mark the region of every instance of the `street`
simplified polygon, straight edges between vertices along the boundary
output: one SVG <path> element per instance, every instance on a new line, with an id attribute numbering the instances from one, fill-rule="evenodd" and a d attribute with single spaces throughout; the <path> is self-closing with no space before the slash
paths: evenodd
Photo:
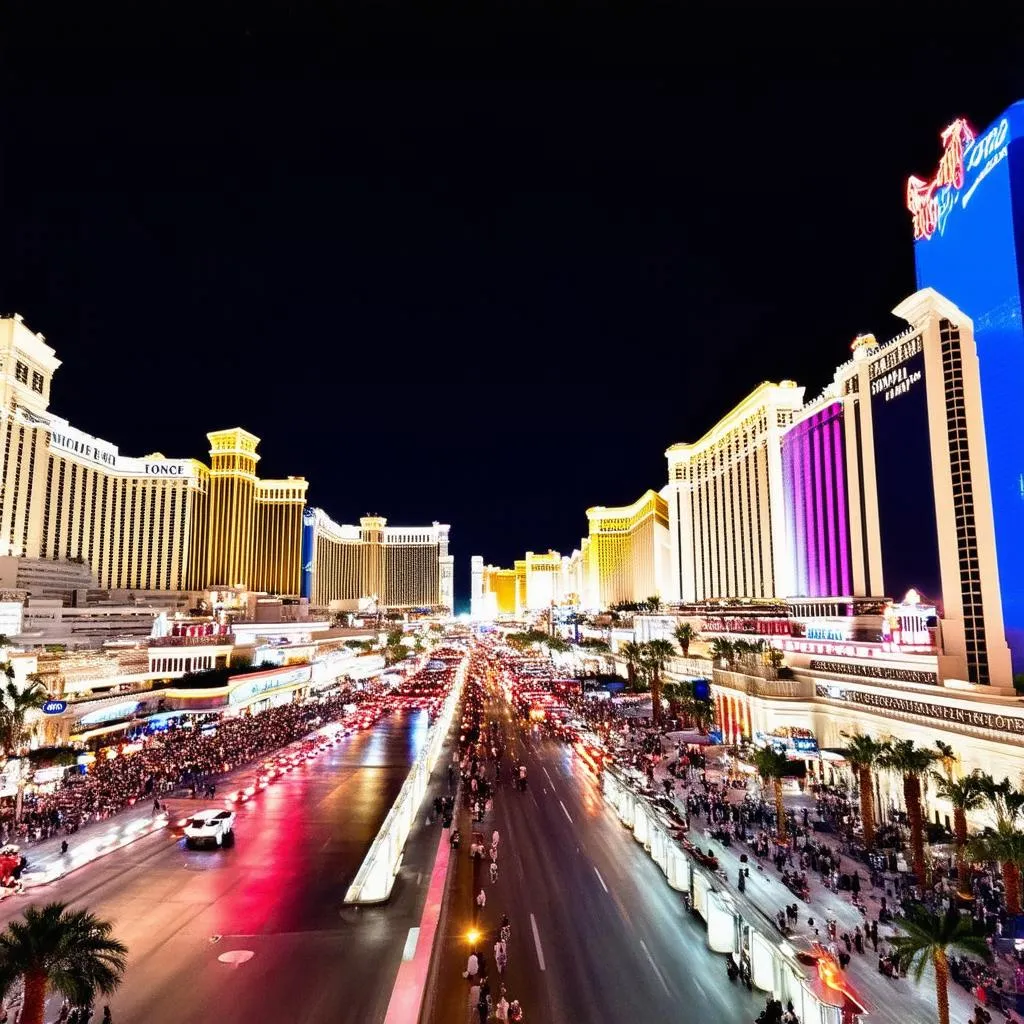
<path id="1" fill-rule="evenodd" d="M 467 935 L 473 925 L 473 896 L 483 887 L 488 899 L 479 924 L 494 1000 L 498 998 L 492 936 L 503 914 L 509 914 L 512 930 L 505 981 L 508 999 L 520 999 L 527 1021 L 581 1020 L 616 1024 L 673 1019 L 681 1014 L 701 1023 L 752 1021 L 765 1001 L 727 980 L 725 959 L 708 951 L 704 926 L 684 909 L 681 897 L 668 887 L 659 869 L 620 824 L 601 796 L 597 780 L 564 744 L 520 733 L 505 702 L 491 701 L 485 717 L 499 719 L 508 741 L 493 813 L 478 827 L 488 839 L 494 827 L 501 831 L 498 882 L 492 885 L 483 866 L 467 855 L 471 827 L 464 812 L 461 824 L 463 841 L 446 929 L 438 992 L 429 1019 L 436 1024 L 463 1024 L 470 1019 L 467 982 L 461 977 L 470 947 Z M 529 788 L 523 794 L 509 783 L 514 761 L 526 760 Z"/>
<path id="2" fill-rule="evenodd" d="M 129 946 L 130 962 L 124 985 L 110 1003 L 115 1021 L 165 1024 L 216 1019 L 218 1024 L 368 1022 L 382 1018 L 409 927 L 417 923 L 423 892 L 417 876 L 428 876 L 437 838 L 433 830 L 415 829 L 391 902 L 379 908 L 343 908 L 343 895 L 398 791 L 427 730 L 426 712 L 397 712 L 282 777 L 238 810 L 235 845 L 227 850 L 190 851 L 166 829 L 99 860 L 61 880 L 0 904 L 0 928 L 29 904 L 58 900 L 83 904 L 115 924 L 116 934 Z M 196 810 L 221 801 L 195 801 Z M 58 1004 L 52 1001 L 48 1020 L 56 1016 Z"/>

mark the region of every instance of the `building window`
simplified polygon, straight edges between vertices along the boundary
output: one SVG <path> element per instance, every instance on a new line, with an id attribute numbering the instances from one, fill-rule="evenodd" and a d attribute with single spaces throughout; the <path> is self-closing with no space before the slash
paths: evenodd
<path id="1" fill-rule="evenodd" d="M 20 361 L 16 361 L 16 381 L 28 384 L 28 378 L 29 370 L 28 365 Z"/>
<path id="2" fill-rule="evenodd" d="M 33 391 L 40 394 L 43 394 L 44 379 L 42 374 L 36 371 L 33 371 L 32 376 L 32 382 L 31 386 Z"/>

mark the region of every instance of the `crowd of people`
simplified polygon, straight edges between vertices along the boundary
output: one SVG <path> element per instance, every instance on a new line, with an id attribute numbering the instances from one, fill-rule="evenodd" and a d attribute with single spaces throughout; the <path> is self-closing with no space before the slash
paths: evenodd
<path id="1" fill-rule="evenodd" d="M 512 930 L 508 915 L 503 915 L 489 928 L 483 927 L 488 900 L 486 887 L 477 875 L 478 866 L 487 863 L 491 887 L 497 884 L 501 834 L 496 828 L 490 829 L 490 842 L 485 854 L 483 836 L 487 830 L 480 828 L 481 841 L 471 844 L 471 854 L 474 858 L 474 927 L 481 939 L 469 952 L 463 976 L 469 983 L 468 1005 L 484 1024 L 493 1016 L 500 1022 L 523 1022 L 524 1016 L 519 1000 L 509 1000 L 504 982 Z M 485 819 L 492 819 L 495 795 L 500 784 L 505 742 L 497 722 L 485 719 L 487 671 L 486 663 L 478 654 L 472 661 L 464 700 L 458 747 L 453 752 L 448 774 L 449 789 L 453 790 L 458 776 L 464 809 L 470 813 L 473 825 L 481 825 Z M 494 975 L 488 975 L 488 956 L 485 950 L 493 949 Z M 513 777 L 518 776 L 518 768 L 513 768 Z"/>
<path id="2" fill-rule="evenodd" d="M 20 822 L 16 822 L 15 802 L 9 798 L 0 805 L 0 846 L 41 840 L 57 834 L 71 835 L 87 823 L 105 819 L 140 800 L 157 799 L 181 787 L 205 789 L 214 778 L 301 738 L 322 723 L 342 717 L 345 705 L 355 703 L 370 693 L 345 691 L 300 703 L 293 703 L 231 718 L 188 719 L 165 729 L 136 737 L 139 749 L 109 757 L 102 752 L 84 774 L 70 773 L 53 793 L 26 796 Z"/>

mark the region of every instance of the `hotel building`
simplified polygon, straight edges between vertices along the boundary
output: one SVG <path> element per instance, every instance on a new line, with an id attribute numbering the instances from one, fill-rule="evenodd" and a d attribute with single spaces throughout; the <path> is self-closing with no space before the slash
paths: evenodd
<path id="1" fill-rule="evenodd" d="M 589 527 L 586 559 L 587 584 L 585 607 L 607 608 L 620 603 L 641 602 L 652 596 L 663 596 L 668 588 L 670 556 L 668 506 L 664 496 L 649 489 L 630 505 L 619 507 L 595 506 L 586 511 Z"/>
<path id="2" fill-rule="evenodd" d="M 789 593 L 788 560 L 785 551 L 785 523 L 782 500 L 782 434 L 792 425 L 803 404 L 804 389 L 791 381 L 761 384 L 697 442 L 673 445 L 666 452 L 669 480 L 665 492 L 669 521 L 670 571 L 666 586 L 667 599 L 685 603 L 731 598 L 772 598 Z"/>
<path id="3" fill-rule="evenodd" d="M 302 594 L 313 606 L 343 610 L 359 610 L 370 606 L 397 609 L 432 608 L 453 608 L 453 557 L 448 554 L 449 526 L 435 522 L 429 527 L 389 527 L 385 518 L 374 516 L 362 517 L 359 527 L 337 524 L 318 507 L 305 512 L 303 534 L 303 573 Z"/>
<path id="4" fill-rule="evenodd" d="M 303 527 L 308 483 L 300 477 L 266 480 L 257 476 L 259 438 L 240 427 L 208 433 L 210 465 L 191 459 L 169 459 L 159 453 L 142 458 L 124 457 L 115 445 L 83 433 L 48 410 L 52 377 L 61 364 L 52 348 L 16 315 L 0 318 L 0 427 L 3 450 L 0 466 L 0 558 L 41 559 L 83 563 L 100 589 L 155 591 L 245 590 L 297 597 L 304 584 Z M 366 557 L 360 562 L 359 598 L 372 596 L 388 607 L 451 606 L 452 564 L 447 552 L 447 525 L 405 530 L 386 527 L 384 520 L 364 520 Z M 346 592 L 348 569 L 341 567 L 322 582 L 317 592 L 329 596 L 328 603 Z M 355 529 L 330 525 L 337 532 Z"/>

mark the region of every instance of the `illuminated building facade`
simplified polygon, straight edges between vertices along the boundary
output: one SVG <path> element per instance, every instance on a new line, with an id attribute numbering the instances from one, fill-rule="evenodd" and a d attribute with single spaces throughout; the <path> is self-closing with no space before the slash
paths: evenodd
<path id="1" fill-rule="evenodd" d="M 669 480 L 664 493 L 668 504 L 670 561 L 666 590 L 669 600 L 688 602 L 732 598 L 771 598 L 790 592 L 785 548 L 786 526 L 782 500 L 782 437 L 802 407 L 804 390 L 791 381 L 761 384 L 696 443 L 672 445 L 666 452 Z"/>
<path id="2" fill-rule="evenodd" d="M 981 390 L 1003 614 L 1016 672 L 1024 671 L 1024 500 L 1024 445 L 1020 441 L 1019 411 L 1024 385 L 1024 323 L 1021 312 L 1024 266 L 1017 255 L 1024 249 L 1024 100 L 1013 104 L 985 130 L 977 133 L 961 118 L 942 132 L 943 152 L 936 173 L 927 181 L 912 176 L 907 183 L 907 203 L 912 219 L 918 288 L 932 287 L 955 303 L 972 320 L 979 361 Z"/>
<path id="3" fill-rule="evenodd" d="M 592 507 L 586 511 L 589 527 L 585 561 L 587 568 L 587 606 L 607 608 L 619 603 L 641 602 L 652 596 L 662 596 L 666 593 L 670 558 L 668 506 L 664 496 L 649 489 L 630 505 L 619 507 Z"/>
<path id="4" fill-rule="evenodd" d="M 448 526 L 407 529 L 387 527 L 384 520 L 368 516 L 359 528 L 336 526 L 320 512 L 318 542 L 309 557 L 303 549 L 307 483 L 303 478 L 260 479 L 257 474 L 259 437 L 236 427 L 209 433 L 210 466 L 192 459 L 168 459 L 159 453 L 139 459 L 123 456 L 115 445 L 83 433 L 48 411 L 52 376 L 61 364 L 43 336 L 30 331 L 19 316 L 0 318 L 0 429 L 4 446 L 0 471 L 0 557 L 80 562 L 90 570 L 97 587 L 110 590 L 194 591 L 243 589 L 285 596 L 298 596 L 307 580 L 306 562 L 321 560 L 319 591 L 329 601 L 373 597 L 386 607 L 452 606 L 453 564 L 448 552 Z"/>
<path id="5" fill-rule="evenodd" d="M 359 526 L 338 525 L 320 509 L 307 509 L 303 521 L 301 596 L 308 597 L 312 606 L 342 610 L 357 610 L 369 608 L 409 609 L 420 608 L 453 608 L 453 558 L 448 552 L 449 526 L 435 522 L 430 527 L 389 527 L 384 517 L 368 516 L 361 518 Z"/>

